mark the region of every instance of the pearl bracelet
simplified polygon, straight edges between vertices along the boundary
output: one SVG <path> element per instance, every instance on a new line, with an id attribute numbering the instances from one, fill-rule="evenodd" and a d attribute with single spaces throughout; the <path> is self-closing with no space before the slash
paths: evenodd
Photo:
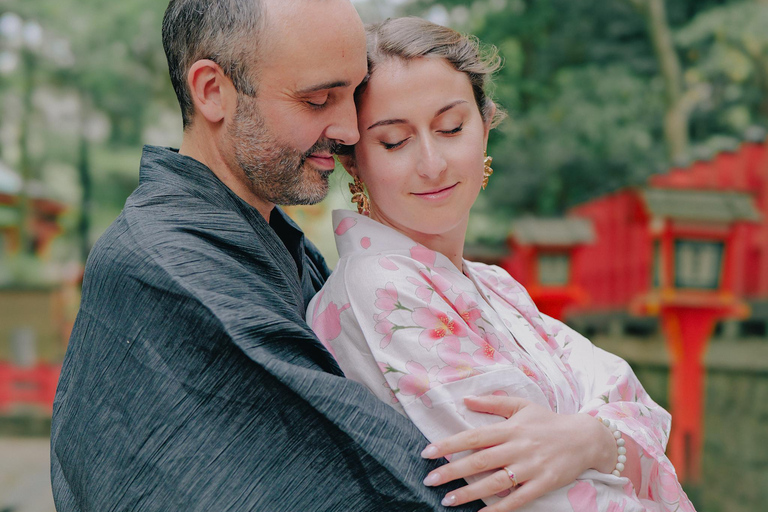
<path id="1" fill-rule="evenodd" d="M 611 473 L 617 477 L 621 477 L 621 472 L 624 470 L 626 461 L 626 452 L 625 443 L 621 433 L 614 422 L 608 419 L 597 417 L 598 420 L 604 425 L 610 429 L 616 441 L 618 452 L 617 462 L 615 468 Z"/>

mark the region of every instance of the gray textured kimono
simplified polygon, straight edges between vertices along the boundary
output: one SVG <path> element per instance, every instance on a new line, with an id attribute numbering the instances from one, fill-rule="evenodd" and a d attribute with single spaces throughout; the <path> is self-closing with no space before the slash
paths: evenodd
<path id="1" fill-rule="evenodd" d="M 435 465 L 418 457 L 426 442 L 412 424 L 355 382 L 346 379 L 303 320 L 306 303 L 329 275 L 321 256 L 285 214 L 275 209 L 269 226 L 257 210 L 242 202 L 201 163 L 164 148 L 146 147 L 142 158 L 140 185 L 128 200 L 123 212 L 94 247 L 86 268 L 81 307 L 66 355 L 54 407 L 51 459 L 54 498 L 59 512 L 156 511 L 370 511 L 443 510 L 438 501 L 450 488 L 429 489 L 420 482 Z M 478 506 L 450 510 L 477 510 Z"/>

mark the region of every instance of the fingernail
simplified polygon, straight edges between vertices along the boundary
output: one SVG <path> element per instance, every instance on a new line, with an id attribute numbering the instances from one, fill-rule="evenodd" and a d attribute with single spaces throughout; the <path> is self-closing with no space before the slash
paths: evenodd
<path id="1" fill-rule="evenodd" d="M 457 499 L 455 495 L 450 494 L 445 496 L 441 502 L 442 506 L 452 506 L 456 504 Z"/>
<path id="2" fill-rule="evenodd" d="M 436 446 L 432 445 L 429 445 L 422 451 L 421 456 L 423 458 L 433 458 L 437 456 L 438 452 L 438 450 Z"/>
<path id="3" fill-rule="evenodd" d="M 436 473 L 431 473 L 433 474 L 430 474 L 424 479 L 423 484 L 426 486 L 433 486 L 439 484 L 440 480 L 440 476 Z"/>

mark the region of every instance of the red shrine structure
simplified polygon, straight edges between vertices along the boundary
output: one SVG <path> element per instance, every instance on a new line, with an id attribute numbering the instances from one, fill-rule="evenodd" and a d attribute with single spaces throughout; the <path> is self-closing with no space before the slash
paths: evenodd
<path id="1" fill-rule="evenodd" d="M 735 151 L 720 153 L 710 161 L 701 161 L 650 178 L 644 187 L 624 189 L 577 206 L 568 211 L 565 222 L 587 221 L 594 231 L 594 240 L 582 239 L 570 258 L 573 271 L 568 287 L 585 295 L 569 301 L 567 313 L 574 318 L 643 315 L 657 316 L 666 341 L 671 361 L 670 404 L 675 420 L 669 446 L 671 458 L 682 480 L 695 483 L 700 480 L 704 369 L 702 364 L 708 341 L 718 321 L 749 316 L 750 305 L 763 310 L 768 303 L 768 152 L 766 143 L 746 142 Z M 533 283 L 536 294 L 544 297 L 543 310 L 547 307 L 547 294 L 541 292 L 541 281 L 531 269 L 532 252 L 540 259 L 549 249 L 523 237 L 514 228 L 510 240 L 514 254 L 501 264 L 524 284 Z"/>
<path id="2" fill-rule="evenodd" d="M 554 318 L 563 319 L 564 311 L 571 306 L 585 306 L 588 302 L 588 296 L 582 285 L 582 252 L 586 246 L 595 242 L 595 236 L 592 224 L 589 220 L 576 217 L 561 219 L 542 219 L 530 217 L 516 221 L 508 241 L 513 257 L 503 260 L 502 265 L 525 286 L 540 311 Z"/>
<path id="3" fill-rule="evenodd" d="M 29 289 L 9 283 L 0 287 L 0 414 L 7 414 L 19 409 L 26 410 L 30 407 L 50 414 L 60 370 L 59 363 L 41 361 L 37 353 L 37 346 L 42 334 L 49 334 L 51 327 L 45 323 L 56 317 L 61 306 L 56 291 L 37 289 Z M 66 209 L 65 205 L 46 196 L 39 184 L 32 183 L 28 190 L 31 214 L 29 225 L 29 236 L 35 255 L 42 257 L 46 255 L 54 238 L 63 231 L 58 219 Z M 20 239 L 20 195 L 22 184 L 20 177 L 12 170 L 0 164 L 0 260 L 18 252 Z"/>

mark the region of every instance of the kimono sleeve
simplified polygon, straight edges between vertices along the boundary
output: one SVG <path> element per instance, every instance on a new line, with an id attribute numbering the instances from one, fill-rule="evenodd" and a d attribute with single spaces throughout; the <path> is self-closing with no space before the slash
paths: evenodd
<path id="1" fill-rule="evenodd" d="M 524 397 L 546 406 L 548 399 L 538 385 L 517 363 L 516 355 L 507 351 L 501 337 L 484 318 L 482 298 L 476 288 L 455 269 L 440 264 L 426 265 L 407 256 L 395 254 L 380 258 L 358 258 L 343 267 L 344 295 L 350 304 L 341 317 L 341 335 L 329 344 L 345 375 L 363 383 L 380 397 L 383 384 L 390 393 L 387 402 L 397 401 L 396 408 L 407 415 L 431 442 L 465 430 L 501 420 L 493 416 L 469 411 L 464 405 L 464 397 L 497 393 Z M 358 335 L 363 339 L 348 339 L 343 331 Z M 371 375 L 372 364 L 364 359 L 375 362 L 377 375 Z M 355 323 L 347 328 L 346 320 Z"/>
<path id="2" fill-rule="evenodd" d="M 666 510 L 694 511 L 693 507 L 679 484 L 674 468 L 664 453 L 669 436 L 671 415 L 652 400 L 643 387 L 626 361 L 593 345 L 590 341 L 560 322 L 542 314 L 548 331 L 552 333 L 561 349 L 560 356 L 564 364 L 572 373 L 580 394 L 580 412 L 607 418 L 615 422 L 622 435 L 632 438 L 642 449 L 641 459 L 642 477 L 641 488 L 636 490 L 639 497 L 663 504 Z"/>

